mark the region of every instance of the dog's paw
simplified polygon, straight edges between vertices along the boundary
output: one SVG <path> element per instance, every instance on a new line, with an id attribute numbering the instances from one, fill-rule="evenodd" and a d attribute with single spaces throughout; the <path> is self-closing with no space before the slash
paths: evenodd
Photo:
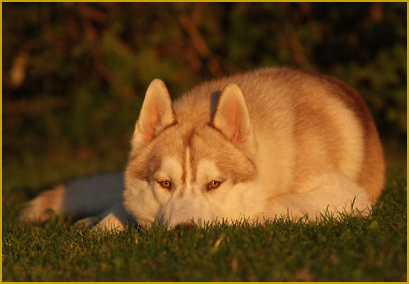
<path id="1" fill-rule="evenodd" d="M 33 200 L 26 203 L 20 213 L 19 221 L 27 223 L 36 223 L 43 222 L 58 214 L 62 213 L 62 204 L 65 191 L 63 184 L 52 189 L 44 192 L 43 192 Z"/>
<path id="2" fill-rule="evenodd" d="M 74 227 L 85 228 L 90 228 L 97 224 L 99 220 L 99 218 L 95 216 L 91 217 L 89 217 L 79 220 L 73 225 Z"/>

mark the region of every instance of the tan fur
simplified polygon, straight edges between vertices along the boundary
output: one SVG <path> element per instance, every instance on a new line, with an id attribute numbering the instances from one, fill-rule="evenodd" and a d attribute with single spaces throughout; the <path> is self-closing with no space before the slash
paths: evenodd
<path id="1" fill-rule="evenodd" d="M 328 107 L 336 103 L 338 107 L 346 107 L 356 116 L 352 118 L 363 133 L 363 161 L 359 161 L 359 169 L 352 174 L 360 177 L 356 181 L 365 188 L 371 196 L 377 199 L 384 184 L 384 163 L 382 149 L 373 120 L 362 99 L 356 91 L 338 80 L 297 70 L 285 68 L 275 68 L 246 73 L 207 83 L 195 88 L 173 104 L 178 121 L 188 122 L 193 125 L 210 122 L 210 102 L 209 97 L 213 94 L 221 91 L 225 85 L 234 81 L 241 89 L 245 98 L 255 130 L 262 141 L 268 145 L 260 157 L 263 163 L 273 155 L 274 160 L 272 167 L 264 167 L 269 170 L 265 175 L 270 177 L 272 188 L 275 184 L 284 191 L 290 188 L 295 189 L 297 183 L 302 183 L 309 173 L 314 173 L 322 168 L 326 169 L 338 169 L 340 160 L 356 159 L 356 157 L 346 157 L 342 154 L 350 146 L 346 136 L 343 141 L 338 128 L 348 128 L 352 125 L 343 125 L 342 122 L 335 123 L 337 113 L 331 113 Z M 284 167 L 290 170 L 285 175 L 275 176 L 272 169 L 277 167 Z M 296 154 L 292 148 L 298 148 Z"/>
<path id="2" fill-rule="evenodd" d="M 63 213 L 62 206 L 63 198 L 65 189 L 63 185 L 59 185 L 54 188 L 50 190 L 43 192 L 34 200 L 26 204 L 20 215 L 20 220 L 32 222 L 40 221 L 44 221 L 50 218 L 51 214 L 58 214 Z"/>
<path id="3" fill-rule="evenodd" d="M 191 222 L 192 217 L 195 221 L 236 220 L 244 218 L 261 221 L 283 215 L 300 216 L 307 214 L 312 221 L 327 210 L 332 214 L 354 208 L 368 213 L 368 207 L 377 200 L 384 185 L 384 175 L 385 169 L 382 148 L 374 122 L 360 95 L 352 88 L 336 79 L 289 68 L 270 68 L 236 75 L 205 83 L 194 88 L 173 103 L 163 82 L 157 79 L 152 82 L 147 91 L 139 119 L 136 123 L 131 152 L 125 174 L 125 190 L 123 194 L 123 203 L 112 203 L 113 207 L 101 215 L 103 219 L 100 224 L 122 228 L 129 217 L 141 224 L 149 225 L 155 222 L 166 223 L 171 227 Z M 42 198 L 33 200 L 31 204 L 37 206 L 36 215 L 45 206 L 56 207 L 53 202 L 47 203 Z M 26 209 L 23 220 L 33 212 Z"/>
<path id="4" fill-rule="evenodd" d="M 358 117 L 363 129 L 365 142 L 364 153 L 364 158 L 361 171 L 358 178 L 358 183 L 365 188 L 372 197 L 374 202 L 378 199 L 385 182 L 385 166 L 383 150 L 379 138 L 377 130 L 372 117 L 367 108 L 364 101 L 357 91 L 344 83 L 334 78 L 326 78 L 336 84 L 339 89 L 337 91 L 345 103 L 354 110 L 355 115 Z"/>

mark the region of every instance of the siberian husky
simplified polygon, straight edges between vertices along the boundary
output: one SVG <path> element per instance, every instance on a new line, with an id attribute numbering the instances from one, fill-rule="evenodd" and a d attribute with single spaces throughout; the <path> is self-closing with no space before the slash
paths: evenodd
<path id="1" fill-rule="evenodd" d="M 128 164 L 124 174 L 99 176 L 80 179 L 44 192 L 25 206 L 20 216 L 20 220 L 32 222 L 47 219 L 47 208 L 70 215 L 99 213 L 99 220 L 96 226 L 123 229 L 128 219 L 142 225 L 150 225 L 156 222 L 172 228 L 178 226 L 189 226 L 192 221 L 199 224 L 221 221 L 230 222 L 243 219 L 260 222 L 282 216 L 291 217 L 304 217 L 313 222 L 325 214 L 331 214 L 336 217 L 342 213 L 367 214 L 383 189 L 385 168 L 382 148 L 374 122 L 361 96 L 351 87 L 334 78 L 283 67 L 258 70 L 211 81 L 194 88 L 173 102 L 164 83 L 156 78 L 148 87 L 132 139 Z M 91 224 L 94 220 L 91 216 L 81 222 Z"/>

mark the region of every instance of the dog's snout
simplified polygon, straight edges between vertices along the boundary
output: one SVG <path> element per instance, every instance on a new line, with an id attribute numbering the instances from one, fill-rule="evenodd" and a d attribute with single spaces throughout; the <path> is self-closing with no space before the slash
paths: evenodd
<path id="1" fill-rule="evenodd" d="M 190 230 L 192 227 L 192 223 L 190 222 L 183 222 L 185 223 L 181 223 L 175 226 L 174 229 L 179 230 L 183 229 L 186 230 Z"/>
<path id="2" fill-rule="evenodd" d="M 190 229 L 196 225 L 200 227 L 203 222 L 213 220 L 214 218 L 212 206 L 203 194 L 199 194 L 193 195 L 189 193 L 182 196 L 177 194 L 173 194 L 167 203 L 162 206 L 159 211 L 156 219 L 162 224 L 164 224 L 170 229 Z"/>

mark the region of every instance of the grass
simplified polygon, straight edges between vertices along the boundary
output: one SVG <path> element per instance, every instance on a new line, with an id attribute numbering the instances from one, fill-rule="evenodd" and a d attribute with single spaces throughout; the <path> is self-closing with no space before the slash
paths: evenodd
<path id="1" fill-rule="evenodd" d="M 330 219 L 318 224 L 309 224 L 281 219 L 275 220 L 263 225 L 251 226 L 244 221 L 229 227 L 223 224 L 201 228 L 184 229 L 168 231 L 161 227 L 143 228 L 128 227 L 124 232 L 117 234 L 90 231 L 72 227 L 73 221 L 66 218 L 58 217 L 38 227 L 33 227 L 14 223 L 21 202 L 34 194 L 28 189 L 23 193 L 16 194 L 10 181 L 3 190 L 3 281 L 407 281 L 407 256 L 406 169 L 395 169 L 388 172 L 389 181 L 380 201 L 369 218 L 355 218 L 346 216 L 340 221 Z M 11 201 L 5 201 L 5 197 L 10 197 Z"/>
<path id="2" fill-rule="evenodd" d="M 250 226 L 244 222 L 230 227 L 222 225 L 188 230 L 167 231 L 160 227 L 146 228 L 129 228 L 118 235 L 96 233 L 71 227 L 73 220 L 56 218 L 36 228 L 15 223 L 23 202 L 56 183 L 89 174 L 123 170 L 131 136 L 142 102 L 143 95 L 151 79 L 159 77 L 165 80 L 173 97 L 214 73 L 229 73 L 256 65 L 259 67 L 280 62 L 291 65 L 301 65 L 290 59 L 292 43 L 308 38 L 306 63 L 310 69 L 325 70 L 359 88 L 367 99 L 390 147 L 385 147 L 387 162 L 403 159 L 406 166 L 406 34 L 404 20 L 406 19 L 405 4 L 382 6 L 383 21 L 373 21 L 373 13 L 353 19 L 366 9 L 377 9 L 377 5 L 344 8 L 358 28 L 357 33 L 351 35 L 364 35 L 360 50 L 346 41 L 344 46 L 339 39 L 351 34 L 347 25 L 343 25 L 343 17 L 330 21 L 339 27 L 335 35 L 331 31 L 326 45 L 321 43 L 321 32 L 329 33 L 320 27 L 339 14 L 338 7 L 280 7 L 277 11 L 273 6 L 252 7 L 252 9 L 231 5 L 217 8 L 171 5 L 175 13 L 168 13 L 169 7 L 134 7 L 137 10 L 146 10 L 147 17 L 125 17 L 117 11 L 133 11 L 126 6 L 106 9 L 106 7 L 64 5 L 6 5 L 11 13 L 5 13 L 2 122 L 2 281 L 407 281 L 407 197 L 406 197 L 406 169 L 393 169 L 388 172 L 388 185 L 372 216 L 364 219 L 346 217 L 341 222 L 329 219 L 321 224 L 308 224 L 278 219 L 263 226 Z M 179 29 L 177 18 L 198 11 L 210 15 L 198 27 L 206 35 L 212 35 L 209 46 L 215 58 L 203 58 L 190 46 L 190 33 Z M 296 23 L 294 33 L 273 25 L 267 34 L 260 33 L 258 26 L 275 18 Z M 261 18 L 248 27 L 256 30 L 255 39 L 241 46 L 241 28 L 250 18 L 247 16 L 259 15 Z M 127 29 L 135 24 L 143 28 L 144 24 L 151 25 L 151 15 L 154 11 L 163 15 L 149 30 L 137 33 L 135 38 L 126 34 Z M 314 13 L 303 15 L 302 26 L 297 25 L 298 12 L 306 8 L 323 9 L 332 13 L 315 19 Z M 14 87 L 8 74 L 16 68 L 26 75 L 20 86 Z M 377 40 L 378 32 L 390 31 L 388 34 L 392 40 L 386 42 Z M 221 26 L 226 31 L 227 46 L 217 35 Z M 86 27 L 84 34 L 76 23 L 79 15 Z M 175 36 L 181 39 L 168 47 L 165 44 Z M 260 39 L 268 38 L 273 44 L 259 45 Z M 135 97 L 129 99 L 126 89 L 134 89 Z M 28 64 L 17 64 L 27 54 Z M 91 18 L 97 13 L 104 23 Z M 220 70 L 210 70 L 219 62 Z M 218 25 L 228 20 L 232 25 Z M 275 45 L 281 51 L 271 52 Z M 331 52 L 309 52 L 315 50 L 331 51 Z M 94 48 L 100 43 L 100 52 Z M 143 47 L 136 43 L 142 40 Z"/>
<path id="3" fill-rule="evenodd" d="M 15 223 L 23 202 L 31 199 L 39 192 L 59 182 L 86 175 L 120 170 L 124 168 L 129 149 L 129 143 L 141 101 L 125 104 L 106 95 L 87 101 L 73 101 L 71 105 L 47 109 L 41 104 L 54 97 L 46 96 L 43 102 L 30 101 L 30 105 L 43 106 L 20 112 L 5 108 L 3 121 L 2 230 L 3 281 L 346 281 L 407 281 L 407 215 L 406 168 L 393 166 L 388 173 L 388 184 L 371 217 L 361 219 L 346 217 L 340 221 L 328 220 L 319 224 L 308 224 L 280 219 L 270 222 L 263 226 L 252 227 L 245 223 L 229 226 L 221 225 L 200 229 L 167 231 L 160 227 L 144 228 L 128 228 L 120 234 L 93 233 L 89 231 L 71 227 L 74 221 L 66 218 L 56 218 L 37 227 Z M 401 164 L 406 165 L 406 154 L 397 147 L 391 147 L 399 150 L 397 155 L 385 154 L 388 159 L 404 160 Z"/>

